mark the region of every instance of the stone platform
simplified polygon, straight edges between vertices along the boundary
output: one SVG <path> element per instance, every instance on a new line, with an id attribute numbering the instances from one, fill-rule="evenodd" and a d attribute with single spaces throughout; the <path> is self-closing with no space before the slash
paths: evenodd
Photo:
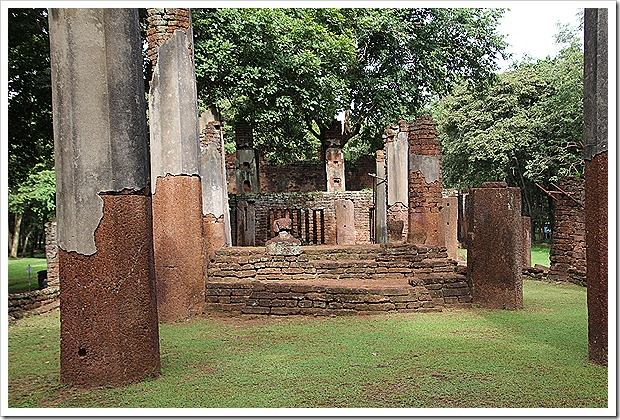
<path id="1" fill-rule="evenodd" d="M 220 250 L 210 262 L 207 273 L 205 312 L 220 311 L 248 314 L 293 315 L 331 315 L 368 314 L 382 312 L 418 312 L 441 311 L 443 307 L 471 307 L 471 298 L 463 267 L 458 266 L 457 262 L 447 258 L 446 247 L 402 244 L 384 245 L 314 246 L 304 246 L 300 256 L 268 256 L 263 247 L 233 247 Z"/>

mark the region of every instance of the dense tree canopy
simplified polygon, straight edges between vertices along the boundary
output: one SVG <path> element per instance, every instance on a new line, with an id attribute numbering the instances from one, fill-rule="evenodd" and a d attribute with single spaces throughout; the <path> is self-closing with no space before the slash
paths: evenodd
<path id="1" fill-rule="evenodd" d="M 259 148 L 279 152 L 276 157 L 290 160 L 309 156 L 317 149 L 311 138 L 321 140 L 337 113 L 344 113 L 346 139 L 357 136 L 370 152 L 380 147 L 380 134 L 385 126 L 401 118 L 413 118 L 433 95 L 446 93 L 455 81 L 465 77 L 478 82 L 489 81 L 494 71 L 496 56 L 503 51 L 504 42 L 495 30 L 503 11 L 495 9 L 438 9 L 194 9 L 193 16 L 199 97 L 204 104 L 217 104 L 231 121 L 247 121 L 254 125 Z"/>
<path id="2" fill-rule="evenodd" d="M 11 255 L 16 256 L 20 241 L 23 247 L 33 242 L 33 237 L 40 237 L 43 230 L 43 225 L 53 213 L 55 184 L 53 174 L 54 161 L 53 154 L 53 139 L 48 26 L 46 9 L 19 9 L 9 8 L 8 13 L 8 160 L 9 211 L 13 214 L 9 224 L 13 236 L 11 243 Z"/>
<path id="3" fill-rule="evenodd" d="M 539 60 L 528 60 L 516 64 L 512 70 L 499 75 L 497 82 L 481 90 L 472 89 L 466 84 L 459 85 L 452 94 L 440 103 L 435 111 L 443 147 L 443 172 L 445 185 L 459 188 L 477 187 L 484 181 L 506 181 L 511 185 L 521 187 L 524 195 L 524 212 L 546 220 L 547 198 L 534 183 L 538 183 L 548 189 L 556 189 L 549 185 L 563 175 L 580 176 L 583 170 L 582 145 L 583 129 L 583 53 L 577 33 L 562 32 L 557 40 L 569 43 L 557 56 Z"/>

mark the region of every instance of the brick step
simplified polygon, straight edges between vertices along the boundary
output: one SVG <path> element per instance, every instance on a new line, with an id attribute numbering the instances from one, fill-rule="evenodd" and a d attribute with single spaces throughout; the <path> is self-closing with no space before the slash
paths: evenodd
<path id="1" fill-rule="evenodd" d="M 304 314 L 325 315 L 368 314 L 386 312 L 418 312 L 441 311 L 441 307 L 435 304 L 429 291 L 423 286 L 410 286 L 405 283 L 398 286 L 382 286 L 376 283 L 366 283 L 365 287 L 360 285 L 316 284 L 304 284 L 281 282 L 207 282 L 205 312 L 213 310 L 249 314 L 282 315 Z"/>

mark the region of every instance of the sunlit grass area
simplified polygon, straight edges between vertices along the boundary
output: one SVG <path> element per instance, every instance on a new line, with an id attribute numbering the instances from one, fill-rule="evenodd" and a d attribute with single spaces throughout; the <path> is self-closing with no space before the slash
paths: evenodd
<path id="1" fill-rule="evenodd" d="M 119 389 L 98 388 L 87 392 L 70 388 L 59 383 L 59 312 L 26 318 L 9 327 L 9 406 L 14 407 L 603 407 L 607 405 L 607 368 L 588 363 L 586 296 L 584 287 L 525 280 L 524 285 L 525 310 L 518 311 L 471 309 L 452 309 L 439 313 L 418 313 L 344 317 L 208 317 L 180 323 L 162 324 L 160 328 L 162 372 L 159 378 Z"/>

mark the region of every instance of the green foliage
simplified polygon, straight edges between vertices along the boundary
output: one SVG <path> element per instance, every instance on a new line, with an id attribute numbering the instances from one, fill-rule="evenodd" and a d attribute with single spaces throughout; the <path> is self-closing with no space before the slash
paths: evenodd
<path id="1" fill-rule="evenodd" d="M 347 317 L 211 317 L 186 322 L 160 325 L 162 374 L 160 378 L 117 389 L 99 388 L 84 392 L 59 384 L 58 313 L 23 319 L 8 329 L 8 406 L 14 407 L 430 407 L 607 407 L 608 368 L 588 363 L 586 289 L 574 285 L 524 281 L 524 311 L 460 310 L 449 309 L 441 313 L 418 313 Z"/>
<path id="2" fill-rule="evenodd" d="M 36 165 L 41 164 L 48 169 L 53 168 L 53 138 L 51 96 L 51 79 L 49 55 L 49 43 L 47 15 L 46 9 L 20 9 L 8 8 L 8 15 L 8 161 L 10 169 L 8 173 L 8 186 L 13 189 L 26 179 Z"/>
<path id="3" fill-rule="evenodd" d="M 458 85 L 453 94 L 438 103 L 434 111 L 443 148 L 443 167 L 444 185 L 464 189 L 478 186 L 485 181 L 506 181 L 511 185 L 521 187 L 524 195 L 524 212 L 537 219 L 542 218 L 547 208 L 547 198 L 534 184 L 539 183 L 547 189 L 563 175 L 580 176 L 583 171 L 582 145 L 583 125 L 583 54 L 578 39 L 569 37 L 565 32 L 562 37 L 570 42 L 557 56 L 535 61 L 529 60 L 515 64 L 512 70 L 499 75 L 495 83 L 483 89 L 476 89 L 465 83 Z"/>
<path id="4" fill-rule="evenodd" d="M 9 192 L 9 210 L 12 212 L 22 212 L 28 209 L 43 224 L 54 216 L 55 210 L 55 174 L 54 170 L 41 169 L 41 164 L 33 169 L 32 173 L 28 175 L 27 179 L 17 189 L 17 193 Z"/>
<path id="5" fill-rule="evenodd" d="M 488 9 L 300 9 L 193 9 L 196 66 L 199 98 L 204 104 L 216 104 L 231 121 L 247 121 L 254 125 L 257 149 L 271 152 L 276 160 L 290 161 L 315 155 L 317 144 L 308 133 L 320 141 L 337 113 L 344 114 L 346 140 L 361 134 L 356 149 L 374 152 L 386 125 L 402 118 L 413 118 L 432 96 L 447 92 L 455 81 L 465 77 L 482 83 L 492 76 L 495 57 L 504 49 L 504 42 L 495 30 L 502 10 Z"/>

